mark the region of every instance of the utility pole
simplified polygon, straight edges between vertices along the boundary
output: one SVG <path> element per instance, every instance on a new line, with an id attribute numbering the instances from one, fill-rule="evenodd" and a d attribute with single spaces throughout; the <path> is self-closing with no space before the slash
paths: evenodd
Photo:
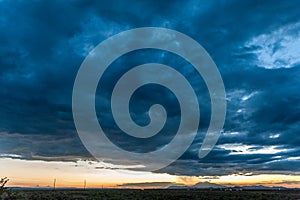
<path id="1" fill-rule="evenodd" d="M 86 180 L 84 180 L 84 187 L 83 187 L 85 191 L 86 187 Z"/>
<path id="2" fill-rule="evenodd" d="M 56 177 L 54 180 L 53 186 L 53 190 L 55 190 L 56 186 Z"/>

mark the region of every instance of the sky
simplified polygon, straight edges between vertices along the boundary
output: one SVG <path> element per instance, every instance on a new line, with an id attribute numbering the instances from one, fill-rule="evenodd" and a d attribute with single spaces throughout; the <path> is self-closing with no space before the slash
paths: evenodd
<path id="1" fill-rule="evenodd" d="M 157 185 L 169 183 L 191 185 L 195 183 L 208 180 L 212 182 L 224 184 L 251 184 L 282 185 L 288 187 L 300 187 L 300 96 L 299 92 L 300 78 L 300 18 L 299 1 L 221 1 L 152 1 L 148 0 L 140 1 L 90 1 L 71 0 L 67 1 L 16 1 L 0 0 L 0 7 L 0 148 L 0 177 L 10 177 L 10 184 L 17 186 L 48 186 L 56 178 L 60 187 L 81 187 L 83 180 L 87 180 L 89 187 L 114 187 L 124 184 L 149 182 Z M 118 146 L 132 152 L 150 152 L 169 143 L 175 135 L 180 119 L 180 110 L 175 95 L 165 88 L 154 85 L 144 86 L 133 94 L 130 104 L 132 118 L 137 124 L 144 125 L 150 122 L 147 113 L 149 106 L 158 103 L 163 104 L 168 114 L 166 125 L 158 135 L 144 140 L 126 136 L 115 123 L 110 108 L 110 96 L 116 82 L 126 71 L 137 65 L 152 62 L 156 62 L 171 66 L 185 76 L 197 94 L 201 115 L 197 134 L 192 144 L 179 159 L 168 166 L 155 172 L 139 171 L 125 164 L 118 165 L 117 160 L 99 162 L 95 160 L 82 143 L 76 131 L 72 114 L 72 93 L 74 81 L 81 64 L 90 51 L 107 38 L 126 30 L 141 27 L 162 27 L 182 32 L 195 40 L 203 46 L 215 62 L 223 79 L 226 91 L 227 113 L 222 133 L 215 147 L 205 158 L 199 159 L 198 152 L 209 123 L 211 111 L 209 94 L 206 86 L 201 77 L 186 60 L 165 51 L 151 49 L 135 51 L 122 56 L 113 62 L 100 81 L 104 87 L 97 89 L 95 104 L 99 124 L 103 125 L 106 136 Z"/>

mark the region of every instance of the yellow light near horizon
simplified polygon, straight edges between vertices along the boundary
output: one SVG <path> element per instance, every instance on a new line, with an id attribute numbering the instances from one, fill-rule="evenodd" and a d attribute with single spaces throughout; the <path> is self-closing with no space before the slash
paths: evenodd
<path id="1" fill-rule="evenodd" d="M 82 161 L 74 162 L 45 161 L 37 160 L 28 160 L 5 158 L 0 158 L 0 177 L 6 177 L 10 178 L 8 186 L 36 187 L 37 185 L 41 187 L 52 187 L 54 179 L 56 179 L 56 187 L 71 187 L 82 188 L 85 180 L 87 184 L 87 188 L 116 187 L 119 185 L 126 183 L 162 182 L 169 182 L 179 184 L 192 185 L 201 182 L 210 181 L 208 182 L 225 185 L 259 185 L 293 187 L 300 187 L 300 175 L 270 174 L 261 174 L 248 176 L 244 175 L 229 175 L 213 178 L 190 176 L 179 176 L 167 174 L 145 172 L 141 172 L 125 169 L 96 169 L 99 163 L 95 162 Z"/>
<path id="2" fill-rule="evenodd" d="M 97 169 L 87 161 L 71 162 L 66 162 L 52 161 L 50 162 L 38 160 L 26 160 L 6 158 L 0 158 L 0 177 L 10 177 L 9 186 L 17 186 L 34 187 L 38 185 L 41 187 L 52 186 L 53 184 L 53 180 L 56 179 L 56 187 L 82 187 L 85 179 L 87 182 L 87 187 L 116 187 L 123 183 L 145 182 L 164 182 L 168 181 L 175 182 L 176 177 L 168 174 L 156 174 L 149 172 L 139 172 L 122 169 Z"/>
<path id="3" fill-rule="evenodd" d="M 295 188 L 300 188 L 300 175 L 274 174 L 268 174 L 246 175 L 239 175 L 233 174 L 235 175 L 226 175 L 213 178 L 202 177 L 190 176 L 192 177 L 184 176 L 178 176 L 177 182 L 181 183 L 182 184 L 191 185 L 195 184 L 199 182 L 207 182 L 224 185 L 229 185 L 227 186 L 234 185 L 244 186 L 249 185 L 256 185 L 275 186 L 279 186 Z"/>
<path id="4" fill-rule="evenodd" d="M 256 175 L 252 175 L 248 176 L 244 175 L 235 175 L 221 176 L 217 181 L 218 183 L 227 184 L 233 184 L 237 183 L 241 185 L 249 185 L 253 184 L 257 185 L 258 184 L 274 186 L 279 184 L 283 182 L 287 182 L 294 183 L 296 184 L 290 184 L 294 187 L 295 186 L 299 187 L 300 183 L 300 175 L 295 175 L 277 174 L 260 174 Z M 286 184 L 281 184 L 286 186 L 288 185 Z"/>

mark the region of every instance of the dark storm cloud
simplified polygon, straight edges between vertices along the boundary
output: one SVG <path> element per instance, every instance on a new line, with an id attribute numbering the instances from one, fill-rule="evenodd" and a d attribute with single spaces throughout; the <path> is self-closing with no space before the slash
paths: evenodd
<path id="1" fill-rule="evenodd" d="M 245 173 L 261 171 L 268 172 L 273 170 L 289 173 L 300 170 L 299 156 L 300 104 L 299 86 L 300 69 L 293 43 L 298 45 L 300 34 L 300 23 L 299 1 L 215 1 L 138 1 L 48 1 L 0 1 L 0 99 L 0 155 L 5 156 L 12 154 L 21 155 L 26 159 L 30 159 L 65 156 L 85 157 L 89 156 L 77 135 L 73 122 L 71 104 L 72 88 L 77 71 L 85 56 L 101 41 L 121 31 L 144 26 L 155 26 L 171 28 L 182 32 L 196 39 L 211 54 L 221 73 L 226 87 L 228 108 L 224 131 L 216 147 L 208 156 L 201 160 L 197 157 L 210 117 L 210 102 L 207 90 L 202 80 L 187 62 L 173 55 L 158 51 L 133 52 L 117 60 L 106 73 L 102 80 L 110 83 L 97 91 L 96 106 L 100 123 L 105 127 L 110 138 L 121 147 L 140 152 L 148 152 L 167 144 L 174 136 L 180 115 L 175 97 L 168 90 L 153 86 L 146 87 L 134 95 L 131 107 L 133 118 L 138 124 L 145 125 L 150 121 L 145 113 L 151 104 L 161 102 L 168 111 L 168 123 L 162 133 L 146 142 L 130 138 L 131 143 L 123 136 L 113 120 L 109 109 L 110 101 L 109 97 L 115 81 L 130 67 L 149 62 L 157 62 L 172 66 L 188 78 L 198 94 L 201 112 L 201 121 L 198 135 L 193 144 L 179 160 L 161 171 L 173 174 L 200 175 L 220 175 L 240 172 Z M 120 70 L 119 65 L 125 66 Z"/>

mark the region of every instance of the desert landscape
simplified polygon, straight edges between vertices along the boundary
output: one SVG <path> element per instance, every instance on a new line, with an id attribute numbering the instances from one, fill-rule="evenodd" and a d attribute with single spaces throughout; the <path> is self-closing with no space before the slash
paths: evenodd
<path id="1" fill-rule="evenodd" d="M 159 200 L 163 200 L 167 199 L 172 200 L 188 199 L 207 200 L 267 200 L 295 200 L 300 199 L 300 191 L 229 191 L 207 190 L 196 190 L 174 189 L 147 189 L 143 190 L 127 189 L 113 189 L 109 190 L 62 190 L 52 191 L 30 190 L 12 191 L 2 196 L 3 200 L 18 199 L 24 199 L 40 200 L 45 199 L 52 200 L 50 199 L 66 200 L 70 199 L 85 200 L 115 200 L 119 199 L 138 200 L 150 200 L 154 199 Z"/>

